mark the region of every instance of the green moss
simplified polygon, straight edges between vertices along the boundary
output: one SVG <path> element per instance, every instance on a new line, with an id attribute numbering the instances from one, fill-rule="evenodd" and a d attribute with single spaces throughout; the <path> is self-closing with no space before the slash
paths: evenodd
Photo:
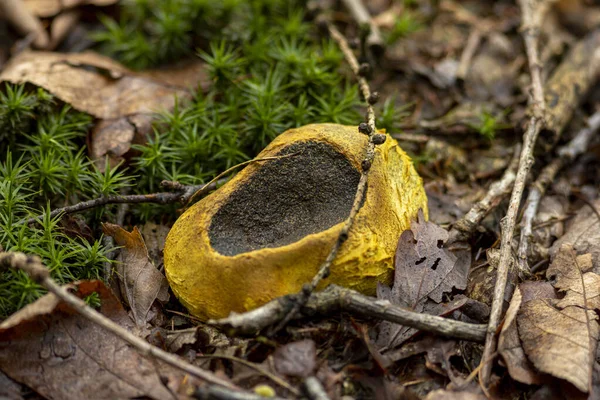
<path id="1" fill-rule="evenodd" d="M 215 2 L 175 0 L 160 2 L 147 0 L 142 7 L 137 3 L 126 3 L 121 14 L 131 20 L 121 21 L 124 26 L 136 25 L 139 18 L 147 18 L 150 25 L 163 24 L 157 17 L 163 7 L 178 7 L 188 10 L 183 18 L 187 18 L 192 26 L 203 24 L 204 29 L 189 31 L 189 42 L 200 44 L 195 54 L 205 62 L 211 84 L 205 92 L 198 92 L 194 101 L 189 104 L 179 104 L 172 112 L 161 113 L 154 132 L 146 145 L 136 146 L 139 154 L 134 161 L 134 166 L 139 172 L 141 189 L 153 191 L 162 179 L 177 180 L 187 184 L 198 184 L 234 165 L 254 157 L 272 139 L 287 129 L 313 122 L 331 122 L 354 124 L 360 119 L 358 89 L 344 70 L 343 57 L 336 44 L 323 38 L 311 21 L 307 21 L 302 8 L 304 2 L 268 0 Z M 102 42 L 105 46 L 118 40 L 120 36 L 109 33 L 116 22 L 111 20 Z M 142 30 L 147 42 L 159 42 L 165 39 L 150 30 Z M 127 57 L 108 48 L 108 52 L 128 63 Z M 156 65 L 168 58 L 154 59 Z M 191 55 L 189 51 L 179 54 Z M 160 206 L 149 206 L 158 210 Z"/>
<path id="2" fill-rule="evenodd" d="M 157 115 L 153 133 L 146 144 L 134 146 L 136 156 L 126 165 L 97 170 L 87 156 L 86 139 L 93 121 L 89 116 L 71 109 L 43 90 L 21 86 L 6 85 L 0 88 L 0 237 L 2 248 L 40 255 L 56 280 L 61 283 L 82 279 L 100 278 L 110 250 L 103 246 L 100 222 L 111 219 L 117 206 L 108 206 L 78 214 L 81 233 L 65 227 L 61 217 L 46 217 L 27 225 L 24 220 L 56 208 L 101 196 L 117 194 L 126 189 L 131 193 L 150 193 L 160 190 L 159 183 L 166 179 L 191 185 L 206 182 L 227 168 L 253 157 L 277 135 L 290 128 L 312 123 L 325 122 L 356 124 L 360 121 L 358 90 L 336 45 L 322 36 L 304 14 L 302 1 L 266 0 L 237 1 L 177 0 L 136 0 L 123 3 L 118 21 L 102 16 L 105 29 L 94 34 L 100 50 L 133 68 L 147 68 L 188 57 L 199 57 L 205 62 L 210 79 L 208 89 L 196 92 L 192 102 L 178 103 L 174 110 Z M 41 296 L 45 292 L 20 271 L 0 270 L 0 317 L 7 315 Z M 150 219 L 169 224 L 177 218 L 179 205 L 135 204 L 127 215 L 127 223 L 141 225 Z M 385 105 L 381 125 L 391 130 L 397 125 L 398 115 L 392 106 Z"/>
<path id="3" fill-rule="evenodd" d="M 504 122 L 508 110 L 498 113 L 493 114 L 493 113 L 484 110 L 479 116 L 479 120 L 476 124 L 471 124 L 471 128 L 478 132 L 484 137 L 490 141 L 494 139 L 498 130 L 506 129 L 511 127 L 511 125 Z"/>
<path id="4" fill-rule="evenodd" d="M 424 26 L 419 14 L 411 10 L 405 9 L 401 14 L 396 20 L 392 28 L 387 35 L 387 43 L 392 44 L 403 38 L 404 38 L 424 28 Z"/>

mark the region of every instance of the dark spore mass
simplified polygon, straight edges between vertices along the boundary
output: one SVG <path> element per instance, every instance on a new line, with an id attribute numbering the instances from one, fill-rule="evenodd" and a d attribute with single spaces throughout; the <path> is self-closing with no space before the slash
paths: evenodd
<path id="1" fill-rule="evenodd" d="M 308 141 L 293 144 L 282 150 L 278 155 L 295 154 L 288 157 L 265 162 L 249 181 L 231 194 L 227 202 L 214 214 L 209 230 L 209 236 L 212 247 L 222 255 L 230 256 L 264 248 L 274 248 L 295 242 L 307 235 L 325 230 L 343 221 L 350 212 L 360 177 L 360 173 L 354 168 L 346 157 L 325 143 Z"/>

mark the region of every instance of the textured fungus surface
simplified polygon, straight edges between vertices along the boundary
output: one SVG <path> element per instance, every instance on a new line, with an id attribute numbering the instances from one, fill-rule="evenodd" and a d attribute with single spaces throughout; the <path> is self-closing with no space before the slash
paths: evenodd
<path id="1" fill-rule="evenodd" d="M 278 155 L 293 154 L 288 157 L 266 162 L 248 182 L 236 190 L 214 216 L 209 231 L 210 242 L 212 247 L 221 254 L 229 256 L 269 247 L 273 248 L 296 242 L 307 235 L 323 231 L 343 221 L 349 214 L 361 174 L 353 167 L 346 157 L 325 143 L 308 141 L 293 144 L 282 150 Z"/>

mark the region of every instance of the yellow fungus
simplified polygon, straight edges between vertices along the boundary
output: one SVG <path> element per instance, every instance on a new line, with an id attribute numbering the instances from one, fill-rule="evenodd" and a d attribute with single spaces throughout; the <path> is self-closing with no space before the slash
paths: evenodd
<path id="1" fill-rule="evenodd" d="M 249 165 L 223 186 L 188 209 L 175 223 L 167 238 L 164 253 L 166 276 L 175 294 L 191 313 L 202 319 L 226 317 L 230 312 L 243 312 L 257 307 L 279 296 L 299 291 L 303 284 L 310 281 L 334 244 L 352 206 L 369 137 L 358 132 L 357 127 L 332 124 L 314 124 L 286 131 L 266 147 L 256 158 L 285 156 Z M 392 277 L 394 252 L 401 232 L 407 229 L 421 207 L 427 213 L 427 201 L 422 182 L 407 155 L 391 137 L 376 147 L 376 154 L 368 175 L 368 185 L 365 198 L 354 223 L 331 268 L 331 274 L 318 288 L 333 283 L 371 295 L 375 293 L 377 282 L 389 283 Z"/>

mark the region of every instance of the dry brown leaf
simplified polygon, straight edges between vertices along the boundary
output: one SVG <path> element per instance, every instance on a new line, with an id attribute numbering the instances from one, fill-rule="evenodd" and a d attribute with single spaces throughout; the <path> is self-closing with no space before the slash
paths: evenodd
<path id="1" fill-rule="evenodd" d="M 314 341 L 308 339 L 287 344 L 277 349 L 273 356 L 274 365 L 277 372 L 284 375 L 304 378 L 313 374 L 317 365 L 316 352 L 316 346 Z"/>
<path id="2" fill-rule="evenodd" d="M 547 282 L 524 282 L 515 289 L 513 296 L 506 314 L 504 323 L 498 341 L 498 351 L 505 363 L 511 377 L 519 382 L 530 385 L 541 383 L 541 377 L 526 356 L 520 341 L 517 326 L 517 314 L 522 304 L 534 299 L 551 298 L 556 298 L 553 287 Z"/>
<path id="3" fill-rule="evenodd" d="M 0 370 L 0 399 L 7 400 L 25 400 L 24 393 L 29 390 L 24 388 L 22 385 L 10 378 Z"/>
<path id="4" fill-rule="evenodd" d="M 45 398 L 60 399 L 75 398 L 98 399 L 121 399 L 139 397 L 158 399 L 173 398 L 161 382 L 162 374 L 183 377 L 180 372 L 157 361 L 151 361 L 141 356 L 122 340 L 76 313 L 52 294 L 48 294 L 11 316 L 0 325 L 0 369 L 13 379 L 30 387 Z M 134 325 L 117 299 L 100 281 L 86 281 L 76 285 L 76 295 L 81 298 L 96 292 L 101 300 L 100 312 L 123 327 L 132 330 Z"/>
<path id="5" fill-rule="evenodd" d="M 12 59 L 0 75 L 0 80 L 15 83 L 28 82 L 47 90 L 76 109 L 87 113 L 99 119 L 113 119 L 128 115 L 143 114 L 151 114 L 159 110 L 172 107 L 176 101 L 175 97 L 184 98 L 189 95 L 187 88 L 177 87 L 152 79 L 148 73 L 146 75 L 134 73 L 110 58 L 91 52 L 68 54 L 30 51 L 22 53 Z"/>
<path id="6" fill-rule="evenodd" d="M 584 272 L 586 268 L 590 269 L 590 256 L 577 256 L 572 246 L 563 245 L 546 273 L 549 277 L 556 276 L 555 288 L 566 292 L 566 296 L 561 300 L 543 299 L 534 299 L 522 305 L 517 317 L 518 329 L 525 353 L 538 370 L 566 380 L 583 392 L 588 392 L 591 386 L 593 366 L 599 334 L 598 318 L 594 310 L 587 307 L 597 307 L 597 301 L 592 297 L 586 303 L 585 299 L 588 292 L 592 295 L 598 291 L 597 278 L 585 279 L 588 274 L 597 275 L 592 272 Z"/>
<path id="7" fill-rule="evenodd" d="M 166 237 L 170 229 L 164 225 L 160 225 L 150 222 L 148 222 L 142 226 L 141 230 L 150 258 L 154 263 L 155 266 L 160 266 L 163 262 L 163 251 L 165 244 Z"/>
<path id="8" fill-rule="evenodd" d="M 585 205 L 578 211 L 576 216 L 572 221 L 568 223 L 565 234 L 554 243 L 550 251 L 553 256 L 557 254 L 562 245 L 570 243 L 579 254 L 591 253 L 595 273 L 600 273 L 600 221 L 594 212 L 589 206 Z M 592 203 L 597 210 L 600 209 L 600 199 Z"/>
<path id="9" fill-rule="evenodd" d="M 113 156 L 115 164 L 129 151 L 132 143 L 140 143 L 145 140 L 145 136 L 151 129 L 152 116 L 159 111 L 172 109 L 177 101 L 184 101 L 191 98 L 191 91 L 197 86 L 209 81 L 201 60 L 159 70 L 136 73 L 107 57 L 91 52 L 66 54 L 49 52 L 35 52 L 31 51 L 22 53 L 12 58 L 0 75 L 0 82 L 22 83 L 28 82 L 45 89 L 66 103 L 101 120 L 92 133 L 90 146 L 91 158 L 96 160 L 101 159 L 107 154 Z"/>
<path id="10" fill-rule="evenodd" d="M 416 222 L 411 225 L 411 229 L 402 233 L 398 245 L 395 258 L 395 273 L 394 284 L 391 291 L 393 297 L 411 307 L 424 302 L 428 298 L 438 303 L 442 301 L 442 293 L 451 292 L 454 287 L 462 290 L 466 288 L 469 264 L 457 263 L 457 257 L 442 246 L 448 238 L 448 232 L 433 223 L 426 221 L 421 210 Z"/>
<path id="11" fill-rule="evenodd" d="M 448 232 L 435 224 L 425 220 L 421 210 L 418 216 L 418 220 L 413 222 L 410 230 L 403 232 L 399 240 L 395 256 L 395 272 L 394 283 L 391 289 L 383 285 L 379 285 L 377 291 L 377 298 L 388 300 L 394 304 L 399 304 L 418 312 L 424 311 L 426 303 L 429 299 L 436 303 L 441 303 L 443 294 L 449 292 L 454 288 L 465 289 L 467 285 L 467 277 L 470 264 L 470 252 L 461 252 L 460 259 L 442 246 L 448 238 Z M 400 325 L 387 322 L 383 322 L 380 326 L 379 334 L 377 340 L 377 345 L 391 348 L 397 346 L 417 331 L 413 329 L 405 328 Z M 433 313 L 444 312 L 435 307 L 431 307 Z M 453 311 L 458 308 L 450 306 L 445 309 Z"/>
<path id="12" fill-rule="evenodd" d="M 563 310 L 557 309 L 551 300 L 531 300 L 522 306 L 518 316 L 519 333 L 527 356 L 539 370 L 568 381 L 584 392 L 589 391 L 589 383 L 591 362 L 590 357 L 590 336 L 597 341 L 598 337 L 598 326 L 593 312 L 587 311 L 588 317 L 592 323 L 588 334 L 586 313 L 583 309 L 575 307 L 569 307 Z"/>
<path id="13" fill-rule="evenodd" d="M 553 285 L 558 289 L 566 292 L 566 296 L 557 303 L 557 307 L 564 308 L 570 306 L 584 307 L 590 309 L 600 309 L 600 276 L 592 272 L 587 272 L 592 269 L 592 259 L 591 254 L 585 254 L 576 257 L 573 248 L 568 245 L 563 245 L 550 266 L 547 271 L 547 277 L 556 277 L 556 283 Z"/>
<path id="14" fill-rule="evenodd" d="M 117 265 L 117 272 L 120 282 L 122 294 L 127 301 L 133 312 L 134 320 L 139 328 L 145 328 L 150 309 L 155 300 L 165 302 L 169 300 L 168 283 L 164 275 L 157 270 L 149 258 L 148 252 L 140 231 L 135 226 L 132 232 L 128 232 L 117 225 L 106 223 L 102 225 L 104 233 L 114 238 L 117 245 L 122 246 Z"/>

